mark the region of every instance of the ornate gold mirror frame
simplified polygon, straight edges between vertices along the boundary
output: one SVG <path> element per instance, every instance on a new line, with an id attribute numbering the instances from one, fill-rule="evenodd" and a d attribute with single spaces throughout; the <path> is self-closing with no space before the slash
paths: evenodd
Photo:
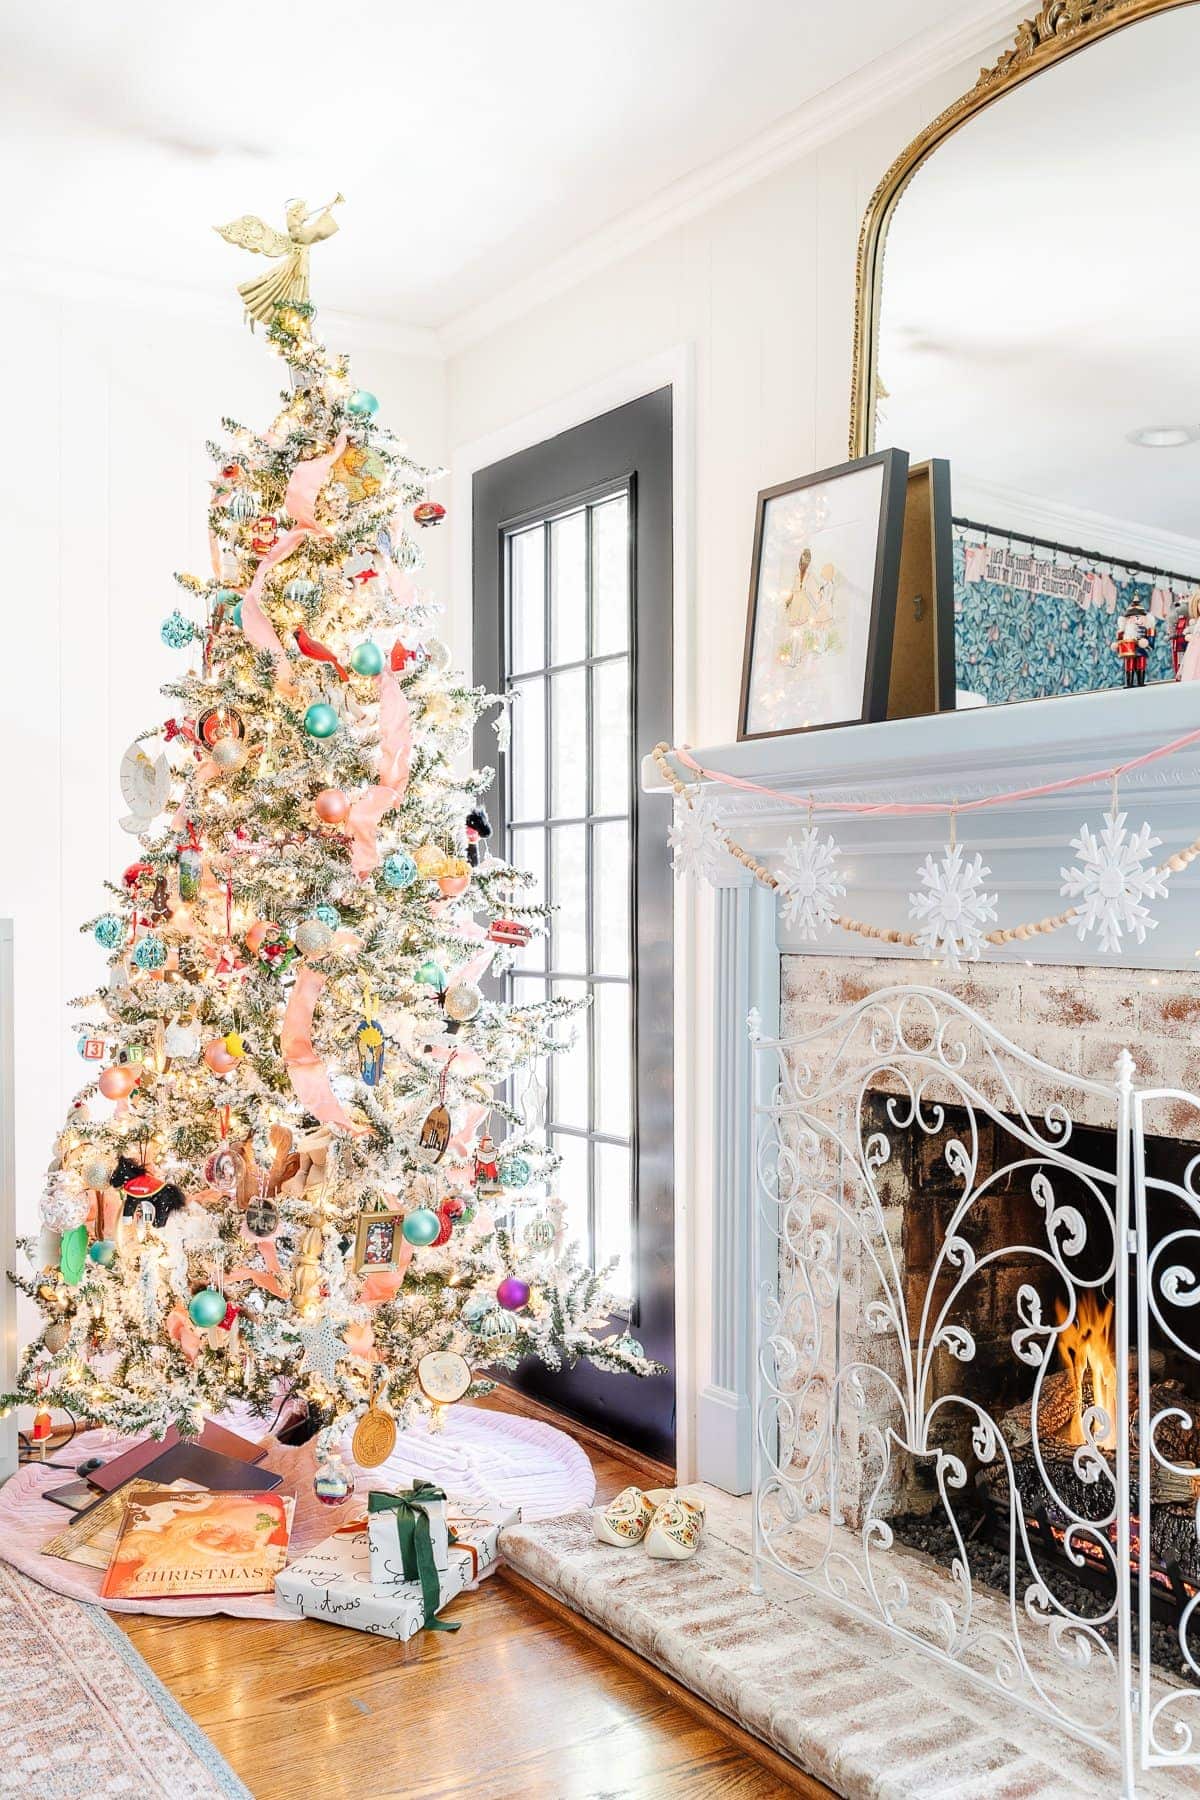
<path id="1" fill-rule="evenodd" d="M 933 120 L 896 159 L 876 188 L 865 214 L 858 244 L 850 425 L 850 456 L 858 458 L 872 451 L 877 394 L 877 361 L 883 262 L 888 229 L 895 208 L 906 187 L 928 156 L 970 118 L 1024 81 L 1105 36 L 1155 14 L 1198 3 L 1198 0 L 1045 0 L 1035 18 L 1019 25 L 1013 46 L 990 67 L 982 70 L 973 88 Z"/>

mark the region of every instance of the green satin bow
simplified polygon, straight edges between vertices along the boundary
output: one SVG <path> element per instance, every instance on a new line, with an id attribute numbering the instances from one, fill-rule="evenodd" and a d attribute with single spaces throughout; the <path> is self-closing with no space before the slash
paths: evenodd
<path id="1" fill-rule="evenodd" d="M 423 1629 L 458 1631 L 461 1622 L 444 1621 L 435 1615 L 440 1598 L 440 1581 L 434 1558 L 427 1507 L 430 1503 L 447 1501 L 445 1493 L 427 1480 L 414 1481 L 409 1489 L 396 1494 L 373 1489 L 368 1495 L 368 1515 L 392 1511 L 397 1514 L 397 1528 L 404 1580 L 420 1582 L 424 1608 Z"/>

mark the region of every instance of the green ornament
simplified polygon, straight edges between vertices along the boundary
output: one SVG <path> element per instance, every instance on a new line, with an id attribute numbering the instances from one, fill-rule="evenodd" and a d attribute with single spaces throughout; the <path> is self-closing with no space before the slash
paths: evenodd
<path id="1" fill-rule="evenodd" d="M 340 913 L 336 907 L 326 904 L 322 904 L 315 907 L 313 916 L 326 925 L 332 930 L 337 928 L 340 924 Z"/>
<path id="2" fill-rule="evenodd" d="M 221 1322 L 227 1310 L 227 1302 L 223 1294 L 212 1288 L 205 1288 L 193 1295 L 188 1308 L 189 1317 L 194 1325 L 202 1329 L 208 1328 Z"/>
<path id="3" fill-rule="evenodd" d="M 445 973 L 441 967 L 433 958 L 424 961 L 416 970 L 413 977 L 415 981 L 439 990 L 445 988 L 447 979 Z"/>
<path id="4" fill-rule="evenodd" d="M 498 1169 L 499 1180 L 505 1187 L 516 1189 L 524 1188 L 530 1180 L 532 1171 L 530 1163 L 525 1158 L 518 1155 L 513 1155 L 501 1160 Z"/>
<path id="5" fill-rule="evenodd" d="M 116 1245 L 112 1240 L 100 1239 L 91 1244 L 88 1251 L 88 1256 L 91 1261 L 103 1267 L 109 1267 L 113 1262 L 116 1255 Z"/>
<path id="6" fill-rule="evenodd" d="M 304 716 L 304 730 L 311 736 L 318 739 L 329 739 L 337 731 L 339 723 L 338 715 L 334 708 L 326 703 L 315 703 L 308 708 Z"/>
<path id="7" fill-rule="evenodd" d="M 384 665 L 383 653 L 373 641 L 368 640 L 355 646 L 349 657 L 350 665 L 354 672 L 365 677 L 374 677 L 382 672 Z"/>
<path id="8" fill-rule="evenodd" d="M 62 1235 L 60 1242 L 60 1271 L 64 1280 L 71 1286 L 77 1285 L 82 1277 L 88 1250 L 88 1233 L 86 1225 L 81 1224 Z"/>
<path id="9" fill-rule="evenodd" d="M 349 397 L 347 401 L 347 411 L 353 416 L 359 418 L 368 418 L 372 416 L 378 411 L 379 403 L 377 397 L 368 391 L 357 389 Z"/>
<path id="10" fill-rule="evenodd" d="M 437 1213 L 427 1208 L 419 1208 L 407 1215 L 404 1219 L 402 1227 L 403 1237 L 413 1246 L 428 1246 L 440 1235 L 441 1221 Z"/>
<path id="11" fill-rule="evenodd" d="M 110 950 L 116 948 L 124 941 L 127 929 L 124 921 L 114 914 L 108 914 L 99 919 L 94 928 L 94 936 L 97 943 L 102 947 Z"/>

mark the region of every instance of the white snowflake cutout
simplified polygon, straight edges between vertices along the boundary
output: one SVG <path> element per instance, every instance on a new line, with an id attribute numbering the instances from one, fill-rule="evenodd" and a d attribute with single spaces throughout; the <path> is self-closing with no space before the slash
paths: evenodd
<path id="1" fill-rule="evenodd" d="M 698 880 L 714 881 L 728 865 L 728 853 L 717 835 L 717 801 L 714 795 L 694 789 L 676 800 L 674 822 L 668 833 L 668 840 L 673 853 L 673 870 L 676 877 L 690 876 Z"/>
<path id="2" fill-rule="evenodd" d="M 1147 822 L 1133 835 L 1126 830 L 1126 814 L 1110 811 L 1097 839 L 1086 822 L 1071 842 L 1079 861 L 1070 868 L 1061 868 L 1062 896 L 1081 902 L 1075 929 L 1081 942 L 1091 931 L 1098 931 L 1101 950 L 1120 954 L 1123 934 L 1131 934 L 1139 945 L 1157 924 L 1145 902 L 1166 896 L 1167 873 L 1146 865 L 1161 840 L 1153 835 Z"/>
<path id="3" fill-rule="evenodd" d="M 776 871 L 782 916 L 802 939 L 815 940 L 820 932 L 831 930 L 835 903 L 847 891 L 834 866 L 841 851 L 833 837 L 810 826 L 801 831 L 799 842 L 788 839 L 783 864 Z"/>
<path id="4" fill-rule="evenodd" d="M 982 952 L 985 926 L 996 922 L 996 895 L 982 892 L 982 881 L 990 872 L 978 854 L 965 863 L 962 845 L 947 845 L 938 863 L 928 854 L 919 872 L 924 892 L 909 895 L 909 917 L 922 925 L 916 935 L 917 943 L 932 956 L 945 957 L 951 969 L 958 969 L 962 960 L 977 960 Z"/>

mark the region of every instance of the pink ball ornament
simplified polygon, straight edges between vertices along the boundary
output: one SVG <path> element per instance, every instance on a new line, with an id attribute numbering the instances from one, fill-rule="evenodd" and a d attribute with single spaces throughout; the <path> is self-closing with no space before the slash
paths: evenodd
<path id="1" fill-rule="evenodd" d="M 528 1304 L 531 1291 L 528 1283 L 510 1275 L 500 1282 L 496 1291 L 496 1299 L 501 1307 L 509 1311 L 519 1311 Z"/>
<path id="2" fill-rule="evenodd" d="M 104 1070 L 100 1075 L 98 1084 L 99 1090 L 107 1099 L 120 1100 L 127 1098 L 137 1083 L 140 1074 L 137 1069 L 129 1065 L 114 1065 Z"/>
<path id="3" fill-rule="evenodd" d="M 325 823 L 336 824 L 344 821 L 350 809 L 351 803 L 347 795 L 338 789 L 328 788 L 318 793 L 313 802 L 315 813 Z"/>
<path id="4" fill-rule="evenodd" d="M 238 1060 L 228 1049 L 223 1039 L 215 1039 L 205 1046 L 203 1054 L 205 1062 L 212 1072 L 222 1076 L 228 1074 L 236 1065 Z"/>

